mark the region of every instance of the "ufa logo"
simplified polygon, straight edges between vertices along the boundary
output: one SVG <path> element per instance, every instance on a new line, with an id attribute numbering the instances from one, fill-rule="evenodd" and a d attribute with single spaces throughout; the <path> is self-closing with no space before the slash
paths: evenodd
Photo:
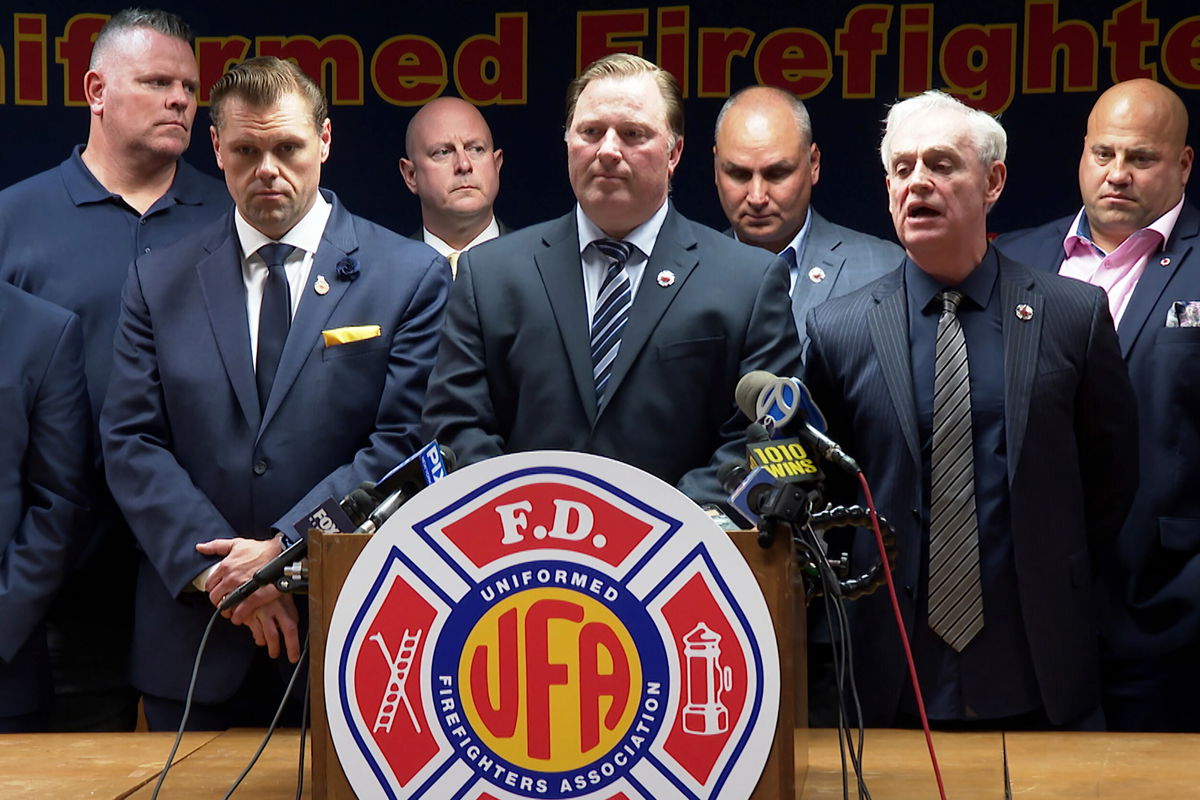
<path id="1" fill-rule="evenodd" d="M 700 509 L 670 487 L 634 468 L 594 456 L 544 451 L 499 458 L 458 471 L 418 495 L 381 529 L 356 563 L 341 594 L 331 625 L 325 679 L 329 721 L 341 763 L 359 796 L 401 798 L 657 800 L 748 797 L 766 760 L 778 712 L 778 658 L 768 611 L 752 575 L 730 541 Z"/>

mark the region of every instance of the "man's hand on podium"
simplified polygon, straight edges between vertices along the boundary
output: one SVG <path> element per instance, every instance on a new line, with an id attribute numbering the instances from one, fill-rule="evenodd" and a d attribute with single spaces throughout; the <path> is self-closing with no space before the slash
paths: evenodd
<path id="1" fill-rule="evenodd" d="M 208 576 L 205 588 L 214 607 L 218 607 L 227 595 L 252 578 L 257 570 L 283 551 L 277 537 L 266 541 L 240 538 L 210 540 L 196 544 L 196 550 L 205 555 L 223 557 Z M 271 593 L 266 593 L 261 589 L 234 609 L 222 613 L 236 624 L 246 624 L 247 616 L 257 608 L 280 594 L 271 587 Z"/>

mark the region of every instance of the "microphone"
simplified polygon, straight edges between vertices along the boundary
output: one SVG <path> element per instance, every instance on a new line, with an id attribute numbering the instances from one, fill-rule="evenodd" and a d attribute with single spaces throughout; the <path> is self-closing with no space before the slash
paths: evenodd
<path id="1" fill-rule="evenodd" d="M 856 461 L 824 433 L 825 420 L 806 387 L 800 379 L 779 377 L 765 371 L 757 370 L 746 374 L 739 381 L 735 390 L 735 397 L 738 407 L 746 417 L 762 424 L 774 435 L 794 430 L 799 438 L 806 442 L 824 458 L 851 474 L 857 474 L 861 471 Z M 819 428 L 809 420 L 816 420 Z"/>
<path id="2" fill-rule="evenodd" d="M 218 611 L 225 611 L 239 604 L 260 588 L 271 584 L 283 576 L 285 568 L 307 556 L 307 539 L 301 538 L 255 572 L 252 577 L 224 598 L 218 607 Z"/>
<path id="3" fill-rule="evenodd" d="M 452 449 L 430 442 L 393 470 L 376 484 L 370 492 L 383 497 L 355 529 L 355 533 L 372 534 L 402 505 L 427 486 L 443 477 L 454 468 L 456 459 Z"/>

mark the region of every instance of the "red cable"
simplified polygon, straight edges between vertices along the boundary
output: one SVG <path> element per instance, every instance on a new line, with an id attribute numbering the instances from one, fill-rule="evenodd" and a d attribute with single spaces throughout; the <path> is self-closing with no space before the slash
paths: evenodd
<path id="1" fill-rule="evenodd" d="M 864 474 L 860 470 L 857 475 L 865 497 L 881 559 L 886 582 L 903 648 L 920 718 L 941 800 L 947 800 L 939 764 L 937 758 L 911 649 L 898 600 L 871 492 Z"/>

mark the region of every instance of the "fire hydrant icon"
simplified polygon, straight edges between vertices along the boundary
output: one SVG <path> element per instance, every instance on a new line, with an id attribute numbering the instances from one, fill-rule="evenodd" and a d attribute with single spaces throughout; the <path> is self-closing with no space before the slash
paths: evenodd
<path id="1" fill-rule="evenodd" d="M 696 627 L 682 638 L 687 678 L 687 693 L 682 722 L 684 732 L 700 735 L 715 735 L 727 732 L 729 723 L 728 709 L 721 701 L 721 694 L 732 689 L 733 678 L 731 667 L 720 667 L 720 647 L 721 635 L 709 628 L 704 622 L 699 622 Z"/>

